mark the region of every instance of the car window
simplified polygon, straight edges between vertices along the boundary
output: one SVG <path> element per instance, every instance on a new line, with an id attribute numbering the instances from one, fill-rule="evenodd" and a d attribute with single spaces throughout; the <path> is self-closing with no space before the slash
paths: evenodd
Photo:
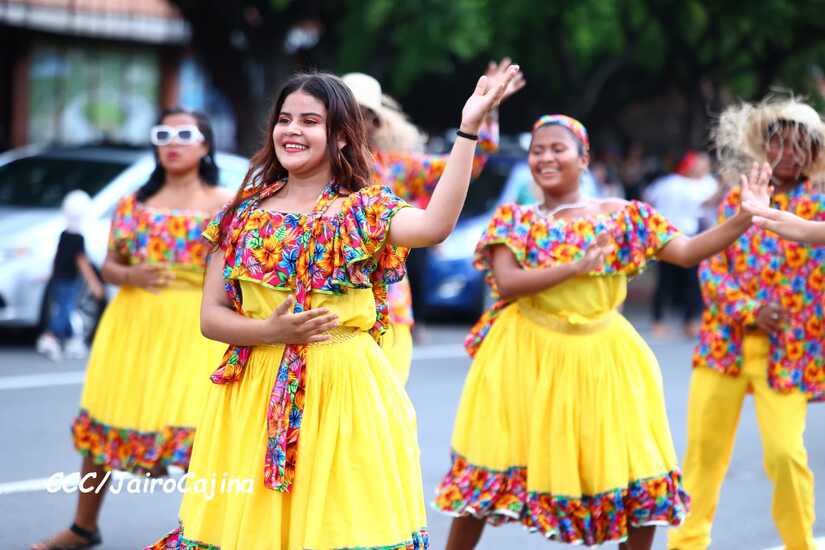
<path id="1" fill-rule="evenodd" d="M 129 166 L 125 163 L 116 161 L 86 159 L 56 158 L 45 156 L 33 156 L 18 159 L 0 166 L 0 205 L 5 206 L 34 207 L 46 207 L 51 208 L 60 207 L 63 199 L 68 192 L 80 188 L 92 196 Z"/>
<path id="2" fill-rule="evenodd" d="M 469 218 L 488 213 L 497 206 L 513 166 L 513 162 L 493 157 L 489 159 L 480 175 L 471 182 L 465 203 L 459 219 Z"/>

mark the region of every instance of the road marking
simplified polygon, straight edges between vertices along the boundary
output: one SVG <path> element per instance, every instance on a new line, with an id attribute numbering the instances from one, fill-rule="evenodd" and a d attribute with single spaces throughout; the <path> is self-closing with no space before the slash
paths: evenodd
<path id="1" fill-rule="evenodd" d="M 821 537 L 814 540 L 815 545 L 818 550 L 825 550 L 825 537 Z M 765 549 L 768 550 L 784 550 L 785 546 L 777 546 L 771 548 Z"/>
<path id="2" fill-rule="evenodd" d="M 0 390 L 7 390 L 51 387 L 82 384 L 85 378 L 85 371 L 65 371 L 60 372 L 24 375 L 0 377 Z M 413 353 L 413 361 L 419 361 L 468 357 L 462 345 L 448 344 L 446 345 L 432 345 L 415 347 Z"/>
<path id="3" fill-rule="evenodd" d="M 80 384 L 82 384 L 85 377 L 85 371 L 66 371 L 62 372 L 0 377 L 0 390 L 23 389 Z"/>
<path id="4" fill-rule="evenodd" d="M 52 477 L 46 478 L 38 478 L 26 480 L 0 483 L 0 495 L 47 491 L 51 485 L 53 492 L 70 492 L 76 490 L 80 477 L 80 473 L 74 472 L 68 474 L 59 481 L 59 489 L 55 491 L 55 482 Z M 112 471 L 111 480 L 117 480 L 121 479 L 128 480 L 133 479 L 146 480 L 145 476 L 140 476 L 126 472 L 120 471 Z M 170 475 L 165 478 L 177 479 L 181 478 L 184 471 L 176 467 L 170 467 Z M 88 486 L 93 483 L 87 483 Z"/>

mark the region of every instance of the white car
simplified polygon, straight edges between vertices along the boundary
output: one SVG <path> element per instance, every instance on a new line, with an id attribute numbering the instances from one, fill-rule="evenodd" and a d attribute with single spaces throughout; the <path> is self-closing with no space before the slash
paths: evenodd
<path id="1" fill-rule="evenodd" d="M 101 266 L 106 254 L 110 220 L 119 199 L 134 191 L 146 182 L 155 165 L 152 153 L 147 149 L 95 146 L 53 148 L 30 146 L 0 154 L 0 326 L 34 327 L 40 324 L 44 292 L 50 276 L 59 236 L 66 225 L 60 208 L 64 196 L 71 190 L 83 188 L 91 197 L 84 233 L 86 250 L 93 264 Z M 235 155 L 218 153 L 215 158 L 220 171 L 220 184 L 233 192 L 239 187 L 248 168 L 248 160 Z"/>

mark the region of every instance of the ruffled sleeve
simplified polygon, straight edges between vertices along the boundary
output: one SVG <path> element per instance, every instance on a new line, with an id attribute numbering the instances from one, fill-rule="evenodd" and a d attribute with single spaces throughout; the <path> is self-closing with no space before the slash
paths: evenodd
<path id="1" fill-rule="evenodd" d="M 529 221 L 523 208 L 514 203 L 500 205 L 495 212 L 476 247 L 474 257 L 474 265 L 476 269 L 484 272 L 486 281 L 495 294 L 498 294 L 492 274 L 492 249 L 494 245 L 504 245 L 511 251 L 520 265 L 524 266 L 527 258 L 527 238 L 529 231 Z"/>
<path id="2" fill-rule="evenodd" d="M 371 286 L 377 284 L 389 284 L 402 280 L 406 272 L 404 264 L 410 249 L 387 244 L 387 240 L 392 219 L 398 211 L 410 205 L 395 195 L 389 187 L 376 185 L 360 190 L 344 203 L 342 210 L 343 221 L 338 240 L 339 250 L 333 255 L 343 263 L 335 268 L 334 278 L 337 282 L 346 279 L 355 286 Z"/>
<path id="3" fill-rule="evenodd" d="M 128 260 L 133 256 L 136 246 L 136 235 L 137 223 L 136 211 L 137 201 L 135 195 L 130 195 L 121 199 L 117 204 L 111 223 L 108 245 L 108 249 L 123 259 Z"/>
<path id="4" fill-rule="evenodd" d="M 616 248 L 607 261 L 605 268 L 605 273 L 623 273 L 629 276 L 637 274 L 643 270 L 649 261 L 655 258 L 659 251 L 663 248 L 674 238 L 681 235 L 680 231 L 661 214 L 648 204 L 638 201 L 631 201 L 620 211 L 616 215 L 614 233 Z"/>

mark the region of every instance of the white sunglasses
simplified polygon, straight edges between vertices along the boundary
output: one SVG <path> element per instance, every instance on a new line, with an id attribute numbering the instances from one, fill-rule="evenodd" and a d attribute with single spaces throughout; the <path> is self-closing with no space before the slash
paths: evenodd
<path id="1" fill-rule="evenodd" d="M 174 142 L 181 145 L 190 145 L 202 142 L 206 139 L 196 125 L 183 125 L 175 127 L 164 125 L 157 125 L 152 128 L 150 134 L 150 140 L 153 145 L 158 146 L 164 146 Z"/>

